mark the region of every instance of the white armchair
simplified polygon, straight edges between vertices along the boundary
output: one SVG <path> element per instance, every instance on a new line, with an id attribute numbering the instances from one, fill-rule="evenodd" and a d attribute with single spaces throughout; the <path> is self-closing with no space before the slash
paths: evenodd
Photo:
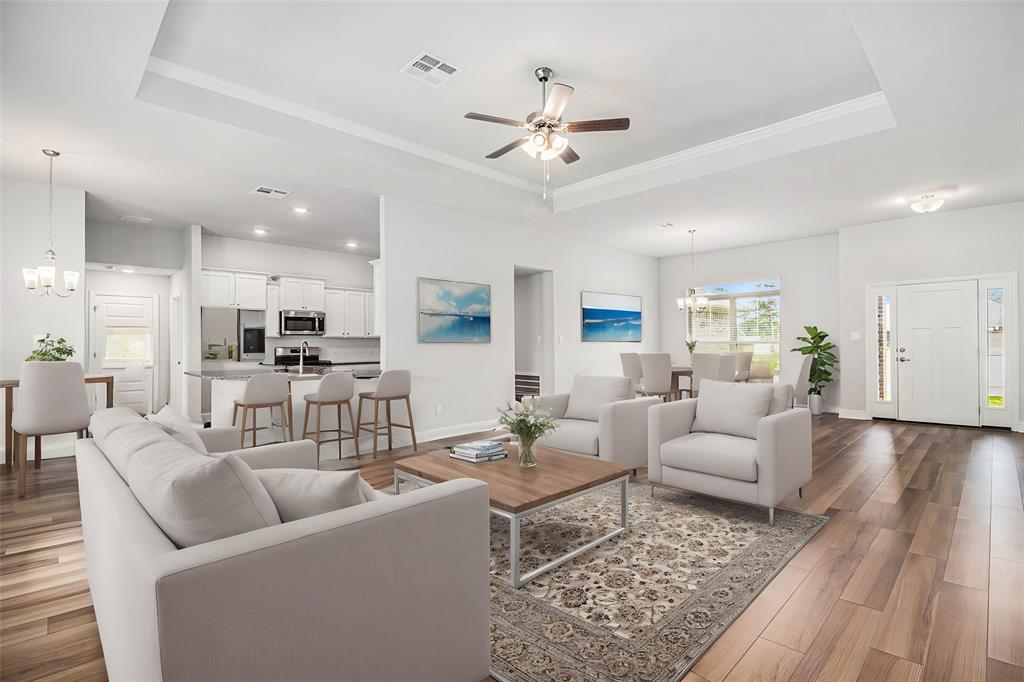
<path id="1" fill-rule="evenodd" d="M 541 396 L 538 400 L 560 427 L 536 442 L 542 446 L 601 458 L 631 469 L 636 469 L 647 465 L 647 410 L 662 401 L 658 397 L 632 398 L 633 386 L 629 377 L 594 377 L 576 376 L 571 393 Z"/>
<path id="2" fill-rule="evenodd" d="M 651 483 L 745 503 L 769 507 L 769 523 L 774 523 L 774 506 L 798 490 L 811 478 L 811 419 L 808 409 L 792 408 L 792 387 L 784 384 L 744 384 L 704 380 L 700 386 L 699 397 L 650 407 L 648 415 L 648 478 Z"/>

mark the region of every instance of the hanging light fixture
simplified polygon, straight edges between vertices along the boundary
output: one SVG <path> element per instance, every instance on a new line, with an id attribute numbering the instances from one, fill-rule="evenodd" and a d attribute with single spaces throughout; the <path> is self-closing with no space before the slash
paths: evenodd
<path id="1" fill-rule="evenodd" d="M 689 287 L 685 298 L 677 298 L 677 305 L 680 311 L 688 311 L 692 313 L 703 313 L 707 308 L 709 302 L 707 296 L 698 296 L 695 287 Z M 690 229 L 689 232 L 691 239 L 691 280 L 696 281 L 695 269 L 694 240 L 695 229 Z"/>
<path id="2" fill-rule="evenodd" d="M 45 265 L 34 268 L 23 268 L 23 275 L 25 287 L 35 295 L 42 296 L 53 294 L 59 297 L 67 297 L 76 290 L 79 282 L 80 272 L 67 270 L 63 272 L 64 292 L 55 288 L 56 266 L 55 268 L 56 255 L 53 249 L 53 210 L 54 196 L 53 167 L 54 159 L 60 155 L 59 151 L 43 148 L 42 153 L 49 158 L 49 179 L 48 248 L 44 254 Z"/>

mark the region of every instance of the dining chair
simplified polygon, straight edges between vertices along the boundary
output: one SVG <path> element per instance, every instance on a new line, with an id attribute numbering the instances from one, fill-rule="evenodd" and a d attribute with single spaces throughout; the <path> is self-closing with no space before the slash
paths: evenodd
<path id="1" fill-rule="evenodd" d="M 677 390 L 672 384 L 671 353 L 644 353 L 639 355 L 643 378 L 641 386 L 644 396 L 659 396 L 665 401 L 670 400 Z"/>
<path id="2" fill-rule="evenodd" d="M 690 397 L 698 397 L 700 381 L 704 379 L 718 380 L 723 355 L 713 353 L 704 353 L 696 352 L 691 355 L 692 374 L 690 380 L 690 385 L 689 389 L 681 389 L 688 393 Z"/>
<path id="3" fill-rule="evenodd" d="M 735 376 L 734 379 L 737 382 L 747 382 L 749 381 L 753 352 L 749 351 L 743 351 L 734 353 L 736 360 Z"/>
<path id="4" fill-rule="evenodd" d="M 357 418 L 359 432 L 366 431 L 373 435 L 373 456 L 378 455 L 378 437 L 386 436 L 389 450 L 392 449 L 392 428 L 396 427 L 410 429 L 414 451 L 418 448 L 417 444 L 410 398 L 411 390 L 411 374 L 409 370 L 387 370 L 380 375 L 376 390 L 360 393 Z M 402 400 L 406 403 L 409 424 L 393 423 L 391 412 L 391 401 Z M 364 423 L 362 419 L 363 405 L 364 401 L 373 401 L 373 421 Z M 384 433 L 380 433 L 379 409 L 381 401 L 385 403 L 386 429 Z"/>
<path id="5" fill-rule="evenodd" d="M 806 406 L 808 401 L 807 397 L 810 367 L 812 359 L 810 355 L 801 355 L 798 359 L 794 358 L 789 362 L 783 362 L 779 376 L 779 383 L 793 385 L 793 406 Z"/>
<path id="6" fill-rule="evenodd" d="M 717 378 L 720 381 L 734 382 L 736 374 L 737 358 L 735 354 L 728 353 L 723 355 L 722 353 Z"/>
<path id="7" fill-rule="evenodd" d="M 339 442 L 339 460 L 341 457 L 341 443 L 345 440 L 353 439 L 357 458 L 359 454 L 358 429 L 353 414 L 351 403 L 354 393 L 354 378 L 351 370 L 326 374 L 319 382 L 316 391 L 305 396 L 305 409 L 302 439 L 315 434 L 318 461 L 321 442 Z M 337 426 L 335 430 L 339 436 L 335 439 L 322 440 L 321 413 L 322 407 L 336 407 Z M 342 412 L 343 405 L 347 410 L 350 427 L 347 431 L 343 429 Z M 310 411 L 316 409 L 315 431 L 309 431 Z"/>
<path id="8" fill-rule="evenodd" d="M 41 436 L 74 433 L 83 438 L 90 422 L 90 412 L 83 368 L 80 363 L 68 361 L 26 361 L 21 366 L 17 399 L 13 404 L 12 428 L 16 434 L 15 447 L 17 464 L 19 468 L 18 497 L 25 498 L 27 483 L 27 460 L 28 438 L 34 436 L 35 459 L 34 468 L 41 468 Z"/>
<path id="9" fill-rule="evenodd" d="M 256 431 L 279 425 L 282 435 L 282 439 L 286 441 L 294 439 L 290 386 L 288 378 L 284 373 L 270 372 L 268 373 L 256 374 L 249 378 L 244 389 L 243 397 L 234 401 L 232 425 L 236 425 L 238 410 L 242 407 L 242 419 L 240 431 L 240 447 L 245 448 L 245 433 L 251 431 L 251 447 L 256 447 Z M 257 427 L 257 414 L 259 409 L 269 409 L 270 413 L 271 427 Z M 281 423 L 276 425 L 273 421 L 273 408 L 279 408 L 282 414 Z M 248 428 L 248 418 L 250 410 L 252 414 L 252 427 Z"/>
<path id="10" fill-rule="evenodd" d="M 642 392 L 642 381 L 643 375 L 641 359 L 639 353 L 621 353 L 620 356 L 623 372 L 623 376 L 630 378 L 633 388 L 634 394 Z"/>

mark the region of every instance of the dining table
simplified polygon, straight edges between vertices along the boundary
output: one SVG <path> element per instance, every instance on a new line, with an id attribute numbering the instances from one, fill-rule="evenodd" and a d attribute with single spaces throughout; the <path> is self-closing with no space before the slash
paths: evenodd
<path id="1" fill-rule="evenodd" d="M 688 389 L 680 389 L 679 384 L 679 379 L 683 377 L 692 377 L 693 369 L 691 365 L 677 364 L 672 364 L 671 368 L 672 376 L 671 386 L 681 395 L 682 391 Z"/>
<path id="2" fill-rule="evenodd" d="M 14 452 L 14 431 L 12 425 L 14 398 L 14 389 L 18 387 L 20 383 L 19 379 L 0 379 L 0 386 L 4 391 L 4 413 L 5 472 L 9 473 L 13 470 Z M 106 408 L 113 407 L 114 393 L 114 375 L 88 374 L 84 376 L 86 384 L 104 384 L 106 395 Z"/>

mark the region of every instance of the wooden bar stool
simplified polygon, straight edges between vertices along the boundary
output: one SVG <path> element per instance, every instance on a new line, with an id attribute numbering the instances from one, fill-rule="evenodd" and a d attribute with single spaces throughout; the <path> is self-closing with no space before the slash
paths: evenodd
<path id="1" fill-rule="evenodd" d="M 13 408 L 12 425 L 15 436 L 16 463 L 19 468 L 18 497 L 24 498 L 27 486 L 27 454 L 29 437 L 34 437 L 35 455 L 34 468 L 41 468 L 41 436 L 68 433 L 81 434 L 89 425 L 90 413 L 82 366 L 76 362 L 31 361 L 21 364 L 18 398 Z"/>
<path id="2" fill-rule="evenodd" d="M 353 415 L 351 403 L 354 393 L 354 377 L 350 371 L 329 373 L 322 377 L 315 392 L 305 396 L 305 409 L 302 439 L 314 433 L 316 434 L 317 455 L 319 460 L 321 442 L 339 442 L 339 461 L 341 457 L 341 444 L 343 440 L 354 440 L 357 459 L 359 455 L 358 429 Z M 325 406 L 336 406 L 337 426 L 336 431 L 338 435 L 337 439 L 322 440 L 321 409 Z M 347 431 L 342 428 L 342 405 L 347 408 L 350 427 Z M 310 412 L 314 406 L 316 410 L 315 431 L 310 432 L 308 427 Z"/>
<path id="3" fill-rule="evenodd" d="M 359 393 L 358 418 L 359 430 L 371 433 L 373 437 L 373 456 L 378 454 L 378 437 L 386 436 L 389 450 L 392 449 L 392 427 L 408 428 L 411 432 L 414 451 L 418 448 L 417 444 L 410 399 L 411 387 L 411 375 L 409 370 L 389 370 L 382 373 L 379 379 L 376 391 Z M 391 410 L 391 402 L 396 400 L 404 400 L 407 408 L 409 424 L 400 424 L 392 421 Z M 363 406 L 364 401 L 373 401 L 373 422 L 362 422 Z M 385 403 L 386 421 L 386 433 L 380 433 L 379 410 L 381 401 Z"/>
<path id="4" fill-rule="evenodd" d="M 294 439 L 290 386 L 287 376 L 281 373 L 255 374 L 247 381 L 242 398 L 234 401 L 232 425 L 236 424 L 239 407 L 242 407 L 242 420 L 240 432 L 240 447 L 245 448 L 245 435 L 247 431 L 252 431 L 251 447 L 256 447 L 256 431 L 279 426 L 281 430 L 283 440 L 288 441 Z M 257 409 L 270 409 L 271 427 L 257 427 Z M 281 424 L 273 423 L 273 408 L 281 408 L 282 415 Z M 248 417 L 250 409 L 252 413 L 252 427 L 248 429 Z"/>

